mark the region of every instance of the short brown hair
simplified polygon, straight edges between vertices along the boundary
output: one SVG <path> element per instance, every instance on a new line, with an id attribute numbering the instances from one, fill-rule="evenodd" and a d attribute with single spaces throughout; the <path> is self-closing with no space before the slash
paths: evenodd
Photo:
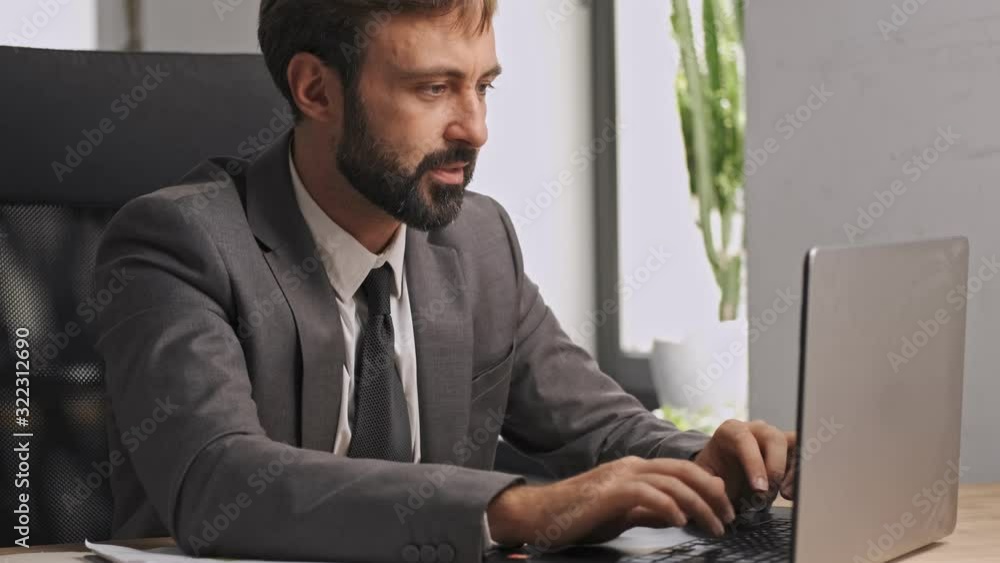
<path id="1" fill-rule="evenodd" d="M 288 65 L 296 53 L 307 52 L 316 56 L 339 74 L 346 90 L 353 86 L 361 67 L 368 42 L 387 18 L 400 13 L 425 15 L 429 17 L 443 16 L 459 10 L 458 21 L 464 23 L 473 32 L 482 33 L 491 26 L 498 0 L 262 0 L 259 15 L 258 40 L 268 69 L 277 87 L 288 101 L 298 122 L 302 115 L 294 101 L 286 78 Z M 477 10 L 480 16 L 477 20 L 472 19 Z"/>

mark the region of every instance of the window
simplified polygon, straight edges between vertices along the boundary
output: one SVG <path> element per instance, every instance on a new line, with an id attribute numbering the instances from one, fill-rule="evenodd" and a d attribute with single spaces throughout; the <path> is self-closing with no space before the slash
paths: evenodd
<path id="1" fill-rule="evenodd" d="M 671 24 L 671 2 L 664 0 L 631 0 L 624 2 L 594 3 L 595 124 L 616 123 L 615 150 L 607 151 L 597 163 L 597 304 L 607 315 L 607 321 L 599 326 L 597 348 L 602 367 L 651 409 L 660 406 L 652 377 L 651 356 L 655 340 L 679 341 L 696 331 L 718 325 L 720 292 L 708 260 L 697 220 L 697 203 L 692 199 L 676 92 L 679 55 Z M 731 332 L 721 337 L 724 345 L 741 340 L 744 350 L 738 360 L 746 363 L 745 335 Z M 701 1 L 691 0 L 692 21 L 700 21 Z M 734 231 L 742 232 L 742 222 L 735 220 Z M 745 298 L 738 315 L 745 318 Z M 744 402 L 732 415 L 746 408 Z"/>

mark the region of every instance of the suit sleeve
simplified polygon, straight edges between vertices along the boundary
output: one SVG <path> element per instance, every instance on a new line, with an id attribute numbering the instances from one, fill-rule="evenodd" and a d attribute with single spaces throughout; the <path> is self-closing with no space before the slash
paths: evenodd
<path id="1" fill-rule="evenodd" d="M 646 458 L 665 457 L 689 459 L 704 447 L 710 437 L 695 431 L 682 432 L 670 423 L 657 418 L 633 396 L 625 392 L 616 381 L 601 371 L 594 359 L 568 337 L 541 296 L 538 287 L 524 272 L 522 254 L 509 214 L 497 204 L 511 248 L 519 295 L 519 320 L 516 332 L 516 355 L 508 406 L 508 418 L 502 432 L 505 440 L 522 452 L 540 461 L 558 478 L 585 471 L 601 463 L 630 455 Z"/>
<path id="2" fill-rule="evenodd" d="M 222 256 L 205 228 L 183 206 L 183 201 L 145 196 L 130 202 L 112 219 L 98 249 L 95 277 L 96 287 L 107 287 L 115 272 L 124 273 L 131 283 L 100 312 L 97 322 L 97 348 L 105 361 L 106 387 L 119 428 L 140 427 L 163 404 L 171 405 L 171 411 L 129 455 L 138 477 L 158 515 L 184 552 L 192 555 L 311 560 L 408 561 L 433 548 L 439 560 L 479 561 L 483 548 L 482 515 L 491 497 L 522 478 L 513 475 L 442 465 L 351 459 L 270 440 L 259 421 L 243 351 L 230 320 L 235 317 L 231 282 Z"/>

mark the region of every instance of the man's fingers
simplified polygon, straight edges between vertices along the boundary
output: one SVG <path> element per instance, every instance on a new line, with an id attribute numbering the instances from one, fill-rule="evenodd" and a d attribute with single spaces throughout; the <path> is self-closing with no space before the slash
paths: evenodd
<path id="1" fill-rule="evenodd" d="M 756 439 L 762 453 L 769 483 L 773 483 L 776 487 L 782 483 L 786 470 L 786 465 L 788 457 L 788 441 L 785 433 L 772 426 L 762 422 L 754 422 L 749 425 L 749 429 Z"/>
<path id="2" fill-rule="evenodd" d="M 663 528 L 665 527 L 678 526 L 678 522 L 682 521 L 683 517 L 679 510 L 677 516 L 666 515 L 645 506 L 637 506 L 629 511 L 626 521 L 629 528 L 636 527 Z"/>
<path id="3" fill-rule="evenodd" d="M 667 459 L 655 459 L 650 461 L 643 470 L 669 475 L 679 478 L 698 493 L 712 508 L 716 515 L 725 523 L 731 522 L 736 516 L 731 502 L 726 492 L 726 488 L 723 479 L 713 475 L 693 462 Z"/>
<path id="4" fill-rule="evenodd" d="M 786 431 L 784 433 L 789 450 L 791 450 L 795 448 L 797 444 L 797 436 L 796 432 Z"/>
<path id="5" fill-rule="evenodd" d="M 767 493 L 769 489 L 769 483 L 767 470 L 761 450 L 756 437 L 747 427 L 743 428 L 734 432 L 727 443 L 732 453 L 740 461 L 752 490 L 761 493 Z"/>
<path id="6" fill-rule="evenodd" d="M 655 473 L 647 473 L 639 476 L 639 479 L 643 480 L 670 496 L 684 513 L 694 519 L 704 529 L 709 531 L 718 536 L 724 535 L 724 526 L 722 521 L 709 505 L 698 493 L 679 478 Z"/>
<path id="7" fill-rule="evenodd" d="M 788 455 L 785 475 L 781 485 L 781 492 L 782 496 L 789 500 L 794 500 L 795 488 L 795 482 L 798 462 L 797 441 L 797 434 L 794 432 L 785 432 L 786 441 L 788 445 Z"/>
<path id="8" fill-rule="evenodd" d="M 673 526 L 682 527 L 687 524 L 688 518 L 685 512 L 672 496 L 649 482 L 642 479 L 637 479 L 629 484 L 631 494 L 630 498 L 631 510 L 642 507 L 659 515 Z"/>
<path id="9" fill-rule="evenodd" d="M 784 480 L 781 485 L 780 490 L 782 496 L 789 500 L 794 500 L 795 492 L 795 474 L 793 470 L 792 472 L 787 473 Z"/>

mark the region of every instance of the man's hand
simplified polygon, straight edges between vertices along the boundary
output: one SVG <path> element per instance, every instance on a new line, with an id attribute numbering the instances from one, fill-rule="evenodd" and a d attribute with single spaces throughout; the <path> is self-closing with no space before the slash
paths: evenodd
<path id="1" fill-rule="evenodd" d="M 694 462 L 711 474 L 724 480 L 728 497 L 732 499 L 739 512 L 762 509 L 770 505 L 779 490 L 784 497 L 791 500 L 794 493 L 794 452 L 796 437 L 795 432 L 784 432 L 762 421 L 747 422 L 728 420 L 718 428 L 705 448 L 694 458 Z"/>
<path id="2" fill-rule="evenodd" d="M 613 539 L 629 528 L 637 526 L 656 527 L 683 526 L 692 521 L 711 533 L 722 535 L 725 523 L 733 522 L 735 514 L 721 478 L 712 475 L 693 462 L 673 459 L 659 459 L 647 460 L 636 457 L 627 457 L 603 464 L 589 471 L 565 480 L 543 486 L 519 485 L 506 489 L 494 498 L 487 510 L 490 532 L 495 541 L 507 545 L 519 545 L 524 543 L 547 544 L 554 547 L 576 543 L 596 543 Z"/>

